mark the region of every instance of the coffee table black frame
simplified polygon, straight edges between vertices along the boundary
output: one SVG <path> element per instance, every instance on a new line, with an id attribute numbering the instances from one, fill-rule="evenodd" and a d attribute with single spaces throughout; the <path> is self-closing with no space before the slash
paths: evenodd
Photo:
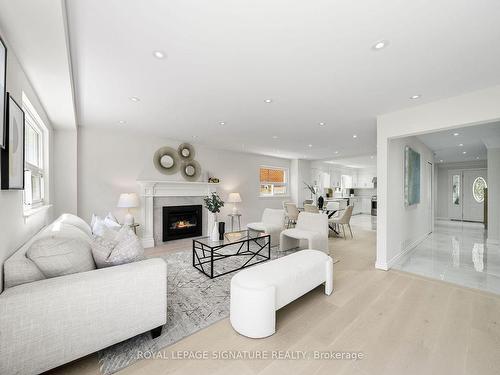
<path id="1" fill-rule="evenodd" d="M 193 240 L 193 266 L 201 272 L 212 279 L 218 277 L 225 275 L 232 272 L 240 270 L 250 266 L 270 260 L 271 242 L 270 234 L 259 233 L 254 236 L 247 230 L 232 232 L 226 234 L 224 240 L 218 241 L 212 241 L 207 237 L 196 239 Z M 250 258 L 240 267 L 221 273 L 214 275 L 214 263 L 222 261 L 227 258 L 235 257 L 236 256 L 250 256 Z M 230 247 L 234 247 L 236 251 L 234 253 L 224 254 L 220 253 L 221 249 L 227 249 Z M 231 234 L 240 234 L 239 239 L 231 240 Z M 256 244 L 258 248 L 257 250 L 251 250 L 250 245 L 252 242 Z M 249 262 L 256 258 L 261 260 L 251 263 Z M 267 247 L 267 255 L 264 254 Z"/>

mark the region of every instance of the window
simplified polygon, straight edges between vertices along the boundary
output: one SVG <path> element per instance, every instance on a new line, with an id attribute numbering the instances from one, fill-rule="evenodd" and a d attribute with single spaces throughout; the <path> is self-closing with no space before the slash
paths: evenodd
<path id="1" fill-rule="evenodd" d="M 25 178 L 24 201 L 25 209 L 29 209 L 44 205 L 45 201 L 45 180 L 47 173 L 47 149 L 48 144 L 47 129 L 40 117 L 24 93 L 22 97 L 23 108 L 25 115 Z"/>
<path id="2" fill-rule="evenodd" d="M 485 179 L 482 177 L 478 177 L 474 180 L 472 190 L 473 197 L 477 203 L 481 203 L 484 202 L 485 191 L 484 193 L 484 191 L 487 187 Z"/>
<path id="3" fill-rule="evenodd" d="M 274 167 L 269 167 L 262 166 L 260 169 L 260 196 L 284 196 L 288 194 L 288 170 L 284 168 Z"/>

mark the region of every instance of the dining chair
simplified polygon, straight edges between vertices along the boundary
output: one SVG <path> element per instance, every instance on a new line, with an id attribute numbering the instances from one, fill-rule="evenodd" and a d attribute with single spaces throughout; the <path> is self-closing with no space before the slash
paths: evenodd
<path id="1" fill-rule="evenodd" d="M 349 229 L 351 236 L 353 239 L 353 235 L 352 230 L 350 225 L 350 221 L 352 214 L 353 209 L 353 205 L 349 205 L 345 210 L 343 210 L 339 217 L 333 218 L 329 220 L 330 223 L 336 225 L 340 227 L 341 225 L 343 231 L 344 239 L 346 239 L 345 229 L 345 225 L 347 225 Z"/>
<path id="2" fill-rule="evenodd" d="M 289 228 L 291 224 L 296 224 L 298 218 L 299 212 L 299 211 L 296 204 L 291 202 L 287 202 L 283 205 L 285 205 L 285 212 L 287 219 L 287 228 Z"/>
<path id="3" fill-rule="evenodd" d="M 304 204 L 304 210 L 305 212 L 314 213 L 319 213 L 319 211 L 318 207 L 312 204 Z"/>

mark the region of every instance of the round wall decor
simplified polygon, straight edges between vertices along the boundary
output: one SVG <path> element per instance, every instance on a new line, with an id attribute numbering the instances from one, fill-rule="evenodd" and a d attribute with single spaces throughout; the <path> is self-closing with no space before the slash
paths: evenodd
<path id="1" fill-rule="evenodd" d="M 194 148 L 191 144 L 187 143 L 182 143 L 178 148 L 178 154 L 181 160 L 186 161 L 193 160 L 195 156 L 195 150 Z"/>
<path id="2" fill-rule="evenodd" d="M 201 173 L 201 169 L 200 165 L 197 161 L 193 160 L 189 160 L 191 161 L 183 162 L 180 171 L 184 178 L 189 181 L 195 181 L 199 179 Z"/>
<path id="3" fill-rule="evenodd" d="M 158 171 L 164 174 L 168 175 L 175 174 L 179 170 L 180 166 L 180 161 L 176 150 L 170 147 L 166 147 L 159 148 L 155 153 L 153 159 L 154 164 Z"/>

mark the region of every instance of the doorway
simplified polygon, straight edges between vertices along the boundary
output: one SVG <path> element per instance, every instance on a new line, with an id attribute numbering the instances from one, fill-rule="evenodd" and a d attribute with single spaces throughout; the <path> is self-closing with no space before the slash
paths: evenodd
<path id="1" fill-rule="evenodd" d="M 484 222 L 484 188 L 486 188 L 487 174 L 487 169 L 475 169 L 471 170 L 453 170 L 449 171 L 448 179 L 449 193 L 448 201 L 449 203 L 449 216 L 451 220 L 469 221 L 476 222 Z"/>

